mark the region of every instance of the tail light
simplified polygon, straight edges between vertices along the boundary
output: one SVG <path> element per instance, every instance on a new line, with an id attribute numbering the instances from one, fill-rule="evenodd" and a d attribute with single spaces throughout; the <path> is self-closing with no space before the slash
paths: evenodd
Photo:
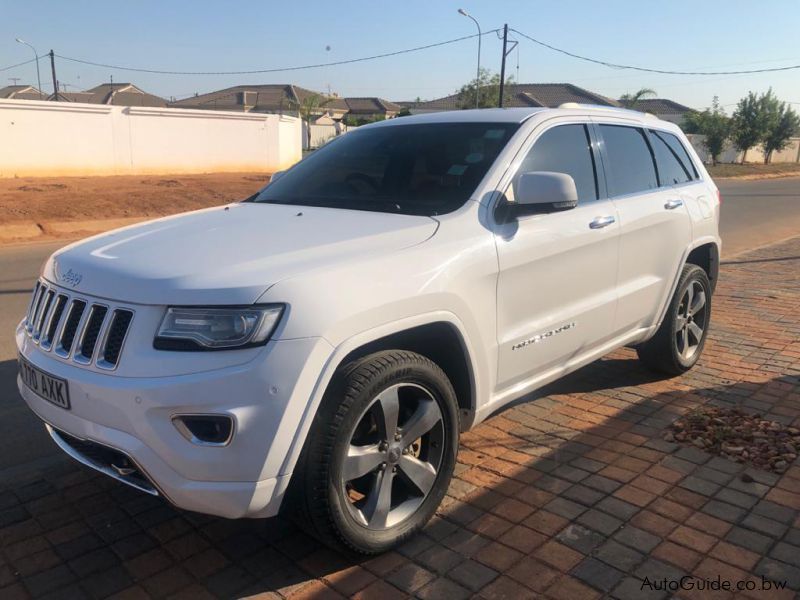
<path id="1" fill-rule="evenodd" d="M 717 190 L 717 194 L 718 200 L 719 205 L 721 206 L 722 202 L 722 197 L 721 192 L 718 188 Z"/>

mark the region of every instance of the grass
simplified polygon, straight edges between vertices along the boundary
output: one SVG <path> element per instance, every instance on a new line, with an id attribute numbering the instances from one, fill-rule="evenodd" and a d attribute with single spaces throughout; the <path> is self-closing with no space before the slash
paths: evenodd
<path id="1" fill-rule="evenodd" d="M 796 175 L 800 175 L 800 163 L 779 163 L 766 165 L 758 163 L 748 163 L 744 164 L 719 164 L 715 166 L 706 166 L 711 176 L 716 178 L 733 177 L 747 177 L 751 178 L 766 177 L 775 177 Z"/>

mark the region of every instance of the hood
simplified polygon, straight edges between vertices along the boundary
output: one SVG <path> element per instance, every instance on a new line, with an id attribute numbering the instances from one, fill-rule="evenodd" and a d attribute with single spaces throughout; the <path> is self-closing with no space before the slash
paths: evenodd
<path id="1" fill-rule="evenodd" d="M 330 264 L 403 249 L 423 242 L 435 233 L 439 223 L 430 217 L 326 208 L 248 203 L 240 203 L 165 218 L 117 230 L 70 245 L 55 253 L 46 263 L 43 274 L 46 279 L 77 292 L 131 303 L 200 305 L 205 304 L 252 304 L 269 287 L 282 279 Z"/>

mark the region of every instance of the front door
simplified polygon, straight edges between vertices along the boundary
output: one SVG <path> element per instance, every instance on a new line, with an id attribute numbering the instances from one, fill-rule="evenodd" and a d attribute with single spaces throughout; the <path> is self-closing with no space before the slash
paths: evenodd
<path id="1" fill-rule="evenodd" d="M 498 227 L 495 237 L 499 260 L 497 311 L 499 354 L 498 387 L 504 388 L 563 365 L 607 340 L 611 335 L 617 298 L 616 290 L 619 225 L 614 203 L 605 198 L 597 168 L 598 155 L 590 134 L 590 127 L 583 123 L 560 123 L 535 132 L 527 143 L 525 157 L 505 193 L 508 200 L 513 201 L 515 182 L 522 173 L 534 171 L 562 172 L 574 177 L 580 202 L 576 208 L 562 212 L 522 217 Z"/>

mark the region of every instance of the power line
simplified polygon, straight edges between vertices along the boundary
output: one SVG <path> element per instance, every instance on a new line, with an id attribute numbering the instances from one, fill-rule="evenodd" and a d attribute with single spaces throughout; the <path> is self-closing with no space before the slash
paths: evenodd
<path id="1" fill-rule="evenodd" d="M 126 71 L 171 75 L 239 75 L 287 72 L 349 64 L 390 57 L 442 46 L 478 37 L 478 33 L 435 43 L 386 53 L 351 59 L 332 62 L 289 67 L 236 71 L 202 72 L 172 71 L 144 68 L 125 67 L 78 59 L 56 54 L 58 58 L 69 61 L 93 66 Z M 498 30 L 491 30 L 480 35 L 487 35 L 493 33 Z"/>
<path id="2" fill-rule="evenodd" d="M 11 69 L 25 65 L 36 61 L 42 58 L 43 57 L 38 57 L 40 58 L 34 58 L 23 62 L 8 66 L 0 68 L 0 72 L 6 71 Z"/>
<path id="3" fill-rule="evenodd" d="M 800 65 L 750 70 L 732 71 L 704 71 L 700 72 L 667 70 L 641 67 L 614 63 L 591 58 L 573 53 L 551 45 L 534 38 L 518 30 L 511 28 L 514 32 L 534 43 L 559 53 L 578 59 L 612 68 L 632 70 L 651 73 L 664 74 L 704 76 L 749 74 L 784 71 L 800 69 Z"/>

